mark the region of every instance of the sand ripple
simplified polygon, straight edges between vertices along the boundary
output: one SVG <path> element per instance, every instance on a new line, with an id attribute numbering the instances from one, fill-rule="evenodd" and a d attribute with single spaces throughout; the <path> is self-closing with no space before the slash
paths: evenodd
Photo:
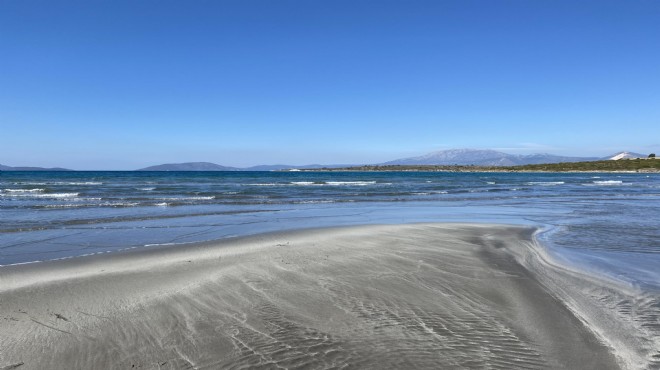
<path id="1" fill-rule="evenodd" d="M 371 226 L 266 235 L 226 242 L 88 258 L 3 270 L 0 294 L 0 367 L 21 363 L 24 369 L 116 368 L 187 369 L 329 369 L 444 368 L 534 369 L 549 368 L 618 368 L 613 356 L 580 321 L 514 260 L 508 248 L 530 248 L 532 230 L 523 228 L 468 225 L 408 225 L 404 226 Z"/>

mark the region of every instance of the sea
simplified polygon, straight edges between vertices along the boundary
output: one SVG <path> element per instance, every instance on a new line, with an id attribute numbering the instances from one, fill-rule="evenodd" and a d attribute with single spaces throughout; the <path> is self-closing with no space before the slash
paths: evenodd
<path id="1" fill-rule="evenodd" d="M 115 252 L 126 249 L 214 240 L 273 231 L 349 225 L 430 222 L 469 222 L 532 225 L 543 230 L 540 239 L 549 251 L 583 268 L 635 285 L 660 288 L 660 174 L 644 173 L 467 173 L 445 172 L 69 172 L 6 172 L 0 172 L 0 266 Z"/>
<path id="2" fill-rule="evenodd" d="M 534 257 L 521 262 L 554 294 L 613 349 L 625 368 L 660 368 L 660 173 L 497 173 L 413 172 L 242 172 L 0 172 L 0 274 L 8 266 L 102 254 L 141 248 L 175 248 L 190 243 L 218 240 L 269 232 L 352 225 L 443 222 L 523 225 L 537 228 Z"/>

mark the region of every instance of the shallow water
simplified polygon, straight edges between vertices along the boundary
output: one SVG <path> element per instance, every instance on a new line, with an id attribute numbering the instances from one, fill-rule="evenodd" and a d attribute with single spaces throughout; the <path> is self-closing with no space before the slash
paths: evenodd
<path id="1" fill-rule="evenodd" d="M 550 263 L 529 259 L 526 267 L 540 277 L 544 284 L 624 358 L 634 359 L 629 368 L 654 368 L 660 365 L 660 194 L 660 174 L 451 173 L 406 173 L 196 172 L 1 172 L 0 177 L 0 265 L 18 264 L 117 251 L 128 248 L 148 248 L 166 244 L 186 243 L 290 229 L 363 224 L 390 224 L 424 222 L 472 222 L 529 225 L 545 230 L 537 236 Z M 598 276 L 615 285 L 589 282 L 590 276 Z M 562 272 L 548 267 L 559 262 Z M 582 277 L 572 275 L 576 270 Z"/>
<path id="2" fill-rule="evenodd" d="M 660 174 L 603 174 L 385 172 L 344 173 L 304 172 L 1 172 L 0 178 L 0 265 L 22 263 L 113 251 L 121 249 L 156 244 L 191 242 L 286 229 L 354 224 L 461 221 L 524 224 L 539 226 L 550 231 L 542 239 L 552 252 L 591 269 L 630 283 L 660 287 L 660 230 Z"/>

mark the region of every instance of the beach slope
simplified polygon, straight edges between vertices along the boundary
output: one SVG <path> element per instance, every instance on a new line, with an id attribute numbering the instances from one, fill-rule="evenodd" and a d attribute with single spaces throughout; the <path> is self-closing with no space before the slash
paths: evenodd
<path id="1" fill-rule="evenodd" d="M 28 265 L 2 267 L 0 277 L 0 369 L 74 369 L 111 368 L 122 369 L 249 368 L 488 368 L 497 369 L 534 368 L 618 369 L 614 356 L 571 311 L 515 260 L 511 251 L 533 247 L 533 228 L 509 226 L 461 224 L 416 224 L 363 226 L 278 233 L 199 244 L 141 250 Z"/>

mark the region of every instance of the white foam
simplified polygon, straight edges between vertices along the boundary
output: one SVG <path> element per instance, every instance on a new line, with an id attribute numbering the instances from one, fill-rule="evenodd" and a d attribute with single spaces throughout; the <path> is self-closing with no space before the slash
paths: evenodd
<path id="1" fill-rule="evenodd" d="M 97 205 L 101 206 L 120 207 L 131 207 L 139 205 L 139 203 L 137 202 L 104 202 L 106 203 L 101 203 Z"/>
<path id="2" fill-rule="evenodd" d="M 100 182 L 58 182 L 56 183 L 52 183 L 55 185 L 84 185 L 82 186 L 89 185 L 101 185 L 104 183 Z"/>
<path id="3" fill-rule="evenodd" d="M 49 204 L 51 205 L 46 205 L 42 207 L 44 208 L 78 208 L 88 206 L 84 204 Z"/>
<path id="4" fill-rule="evenodd" d="M 16 182 L 12 184 L 17 185 L 28 185 L 32 186 L 55 185 L 101 185 L 104 183 L 100 182 L 86 181 L 88 182 Z"/>
<path id="5" fill-rule="evenodd" d="M 161 203 L 154 204 L 157 206 L 162 207 L 167 207 L 169 204 L 165 202 L 163 202 Z"/>
<path id="6" fill-rule="evenodd" d="M 43 198 L 72 198 L 76 197 L 80 194 L 78 193 L 54 193 L 50 194 L 35 194 L 31 196 L 33 196 Z"/>
<path id="7" fill-rule="evenodd" d="M 55 199 L 64 198 L 70 198 L 77 197 L 80 193 L 26 193 L 28 194 L 23 193 L 19 193 L 1 194 L 0 192 L 0 196 L 11 197 L 37 198 L 57 198 Z"/>
<path id="8" fill-rule="evenodd" d="M 5 192 L 14 193 L 37 193 L 42 192 L 45 190 L 43 189 L 4 189 Z"/>
<path id="9" fill-rule="evenodd" d="M 132 207 L 140 204 L 136 202 L 105 202 L 96 204 L 92 203 L 80 203 L 74 204 L 70 203 L 60 204 L 51 204 L 43 206 L 43 208 L 71 208 L 94 207 Z M 75 200 L 89 200 L 87 199 L 72 199 Z"/>
<path id="10" fill-rule="evenodd" d="M 623 184 L 623 181 L 617 180 L 606 180 L 602 181 L 593 181 L 594 184 L 601 185 L 618 185 Z"/>
<path id="11" fill-rule="evenodd" d="M 146 187 L 144 188 L 137 188 L 137 190 L 146 191 L 150 191 L 155 190 L 155 187 Z"/>
<path id="12" fill-rule="evenodd" d="M 327 181 L 326 183 L 327 185 L 336 186 L 348 185 L 349 186 L 364 186 L 371 185 L 376 183 L 376 181 Z"/>
<path id="13" fill-rule="evenodd" d="M 335 203 L 335 201 L 331 200 L 309 200 L 305 201 L 299 201 L 293 202 L 296 204 L 320 204 Z"/>
<path id="14" fill-rule="evenodd" d="M 158 200 L 173 201 L 177 201 L 198 200 L 211 200 L 217 198 L 214 196 L 191 196 L 189 197 L 177 197 L 161 198 L 157 198 Z"/>
<path id="15" fill-rule="evenodd" d="M 553 182 L 549 181 L 550 182 L 527 182 L 526 185 L 532 185 L 547 186 L 551 186 L 562 185 L 566 183 L 563 181 L 557 181 Z"/>

